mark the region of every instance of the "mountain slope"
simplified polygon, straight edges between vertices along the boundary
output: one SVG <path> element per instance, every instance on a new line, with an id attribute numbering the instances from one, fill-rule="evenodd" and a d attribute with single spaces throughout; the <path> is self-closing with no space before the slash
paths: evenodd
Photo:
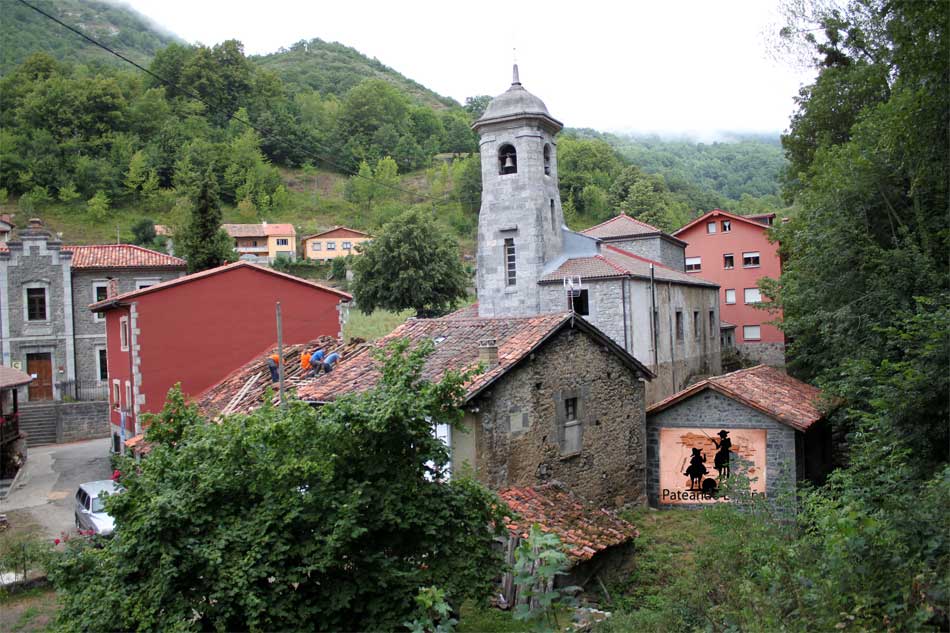
<path id="1" fill-rule="evenodd" d="M 348 90 L 366 78 L 384 79 L 421 104 L 440 109 L 460 105 L 452 99 L 442 96 L 386 66 L 375 58 L 371 59 L 355 49 L 336 42 L 326 42 L 318 38 L 297 42 L 288 49 L 282 49 L 275 53 L 250 58 L 260 67 L 275 72 L 288 86 L 310 88 L 324 94 L 344 95 Z"/>
<path id="2" fill-rule="evenodd" d="M 158 50 L 173 42 L 180 41 L 176 37 L 160 31 L 144 17 L 128 7 L 92 0 L 31 0 L 32 4 L 120 52 L 136 62 L 147 64 Z M 1 0 L 3 5 L 0 11 L 0 74 L 7 74 L 34 52 L 47 52 L 55 58 L 93 64 L 123 64 L 119 60 L 15 0 Z"/>

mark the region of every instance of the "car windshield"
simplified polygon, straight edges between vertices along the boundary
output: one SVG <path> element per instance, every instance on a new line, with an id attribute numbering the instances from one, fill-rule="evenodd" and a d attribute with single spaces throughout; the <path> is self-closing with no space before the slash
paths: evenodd
<path id="1" fill-rule="evenodd" d="M 101 498 L 97 497 L 93 497 L 91 500 L 91 511 L 94 513 L 99 513 L 104 511 L 104 505 L 105 497 Z"/>

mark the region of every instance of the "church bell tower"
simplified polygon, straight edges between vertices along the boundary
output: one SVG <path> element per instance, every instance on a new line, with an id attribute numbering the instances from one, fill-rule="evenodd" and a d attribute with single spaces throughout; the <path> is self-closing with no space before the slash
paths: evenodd
<path id="1" fill-rule="evenodd" d="M 563 244 L 563 215 L 559 195 L 555 136 L 563 127 L 562 123 L 550 116 L 544 103 L 522 87 L 515 64 L 511 87 L 493 100 L 483 114 L 472 126 L 479 135 L 482 176 L 482 198 L 478 224 L 477 281 L 479 318 L 534 316 L 541 312 L 539 280 L 546 265 L 561 255 Z"/>

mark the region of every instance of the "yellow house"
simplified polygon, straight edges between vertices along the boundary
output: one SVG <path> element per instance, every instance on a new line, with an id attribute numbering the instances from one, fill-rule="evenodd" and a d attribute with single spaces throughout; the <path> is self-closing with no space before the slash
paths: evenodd
<path id="1" fill-rule="evenodd" d="M 292 224 L 271 224 L 264 222 L 260 224 L 223 224 L 222 227 L 234 241 L 234 248 L 242 260 L 272 262 L 278 257 L 285 257 L 291 259 L 296 259 L 296 232 Z"/>
<path id="2" fill-rule="evenodd" d="M 355 246 L 360 243 L 371 241 L 372 237 L 366 233 L 345 227 L 338 226 L 323 232 L 302 238 L 304 258 L 310 260 L 328 261 L 338 257 L 344 257 L 355 252 Z"/>

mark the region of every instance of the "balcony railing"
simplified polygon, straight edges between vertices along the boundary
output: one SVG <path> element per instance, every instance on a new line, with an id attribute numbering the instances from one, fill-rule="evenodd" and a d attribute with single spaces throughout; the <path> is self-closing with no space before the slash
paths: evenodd
<path id="1" fill-rule="evenodd" d="M 104 401 L 109 399 L 109 388 L 107 382 L 89 381 L 70 380 L 57 382 L 57 386 L 62 400 L 87 401 Z"/>

